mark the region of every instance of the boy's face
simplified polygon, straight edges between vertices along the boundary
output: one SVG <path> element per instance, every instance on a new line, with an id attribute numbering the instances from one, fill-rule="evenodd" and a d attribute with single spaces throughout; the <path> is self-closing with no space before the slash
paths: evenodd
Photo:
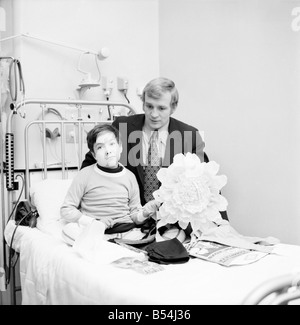
<path id="1" fill-rule="evenodd" d="M 114 168 L 118 167 L 118 164 L 122 150 L 122 145 L 118 143 L 118 142 L 115 136 L 112 132 L 107 131 L 105 132 L 101 132 L 98 136 L 94 145 L 94 150 L 93 154 L 98 164 L 99 165 L 103 167 L 110 168 Z"/>

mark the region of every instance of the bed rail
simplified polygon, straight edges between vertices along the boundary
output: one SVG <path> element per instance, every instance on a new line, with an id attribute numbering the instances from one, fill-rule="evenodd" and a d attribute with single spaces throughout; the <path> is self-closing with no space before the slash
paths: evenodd
<path id="1" fill-rule="evenodd" d="M 243 305 L 257 305 L 261 304 L 276 305 L 285 305 L 293 302 L 297 300 L 299 305 L 300 299 L 300 273 L 296 273 L 294 274 L 288 274 L 277 277 L 266 281 L 257 287 L 252 290 L 244 300 Z"/>
<path id="2" fill-rule="evenodd" d="M 25 99 L 17 104 L 9 115 L 7 121 L 7 127 L 6 132 L 11 134 L 12 130 L 12 121 L 13 117 L 16 113 L 20 107 L 30 104 L 49 105 L 57 104 L 58 105 L 73 105 L 78 107 L 81 106 L 118 106 L 125 107 L 129 109 L 131 115 L 136 114 L 136 112 L 134 108 L 130 105 L 126 103 L 121 102 L 103 101 L 96 101 L 74 100 L 54 100 L 48 99 L 50 100 L 44 99 Z M 112 119 L 113 121 L 113 116 Z"/>

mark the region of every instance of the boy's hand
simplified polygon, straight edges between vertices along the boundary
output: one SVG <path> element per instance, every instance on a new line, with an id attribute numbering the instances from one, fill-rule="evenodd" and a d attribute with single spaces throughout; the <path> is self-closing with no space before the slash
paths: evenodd
<path id="1" fill-rule="evenodd" d="M 112 218 L 108 217 L 104 217 L 106 218 L 102 218 L 98 220 L 101 221 L 103 224 L 104 222 L 105 228 L 106 229 L 108 229 L 113 227 L 115 223 L 115 222 Z"/>

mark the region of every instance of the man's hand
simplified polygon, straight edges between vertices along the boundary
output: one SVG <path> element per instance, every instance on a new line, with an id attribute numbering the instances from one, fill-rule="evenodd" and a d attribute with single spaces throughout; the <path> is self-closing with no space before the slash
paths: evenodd
<path id="1" fill-rule="evenodd" d="M 161 203 L 156 200 L 152 200 L 148 202 L 143 206 L 143 214 L 144 218 L 146 218 L 153 217 L 156 221 L 156 210 L 157 212 L 161 204 Z"/>

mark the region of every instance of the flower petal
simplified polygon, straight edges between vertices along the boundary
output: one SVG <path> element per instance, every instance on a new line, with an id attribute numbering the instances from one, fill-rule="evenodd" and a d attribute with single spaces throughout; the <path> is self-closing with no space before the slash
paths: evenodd
<path id="1" fill-rule="evenodd" d="M 220 190 L 222 187 L 226 185 L 227 181 L 227 177 L 224 175 L 217 175 L 219 176 L 214 176 L 213 179 L 213 184 L 214 184 L 213 186 Z"/>
<path id="2" fill-rule="evenodd" d="M 211 162 L 206 163 L 206 172 L 210 173 L 212 175 L 216 175 L 218 173 L 219 169 L 219 165 L 214 161 L 209 161 Z"/>

